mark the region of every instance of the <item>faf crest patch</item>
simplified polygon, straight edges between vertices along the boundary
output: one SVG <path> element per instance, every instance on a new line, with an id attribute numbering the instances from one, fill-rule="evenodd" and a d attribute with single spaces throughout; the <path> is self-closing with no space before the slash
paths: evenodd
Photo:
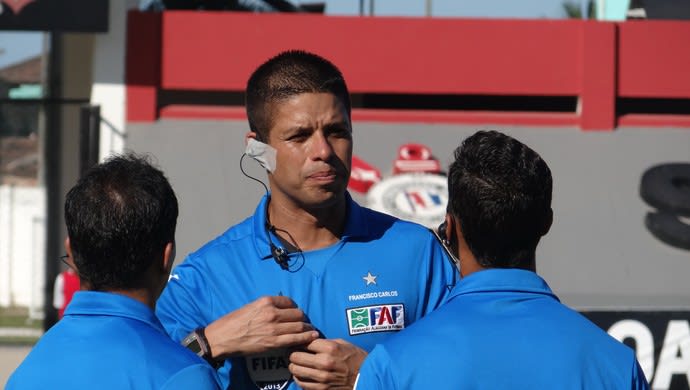
<path id="1" fill-rule="evenodd" d="M 368 333 L 391 331 L 398 331 L 405 328 L 404 304 L 389 304 L 387 305 L 379 305 L 369 306 L 347 309 L 347 317 L 349 328 L 349 332 L 350 336 Z"/>

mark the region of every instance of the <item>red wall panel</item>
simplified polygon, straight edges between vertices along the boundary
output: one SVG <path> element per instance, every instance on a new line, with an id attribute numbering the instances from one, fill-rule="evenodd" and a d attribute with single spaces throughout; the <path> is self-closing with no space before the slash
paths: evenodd
<path id="1" fill-rule="evenodd" d="M 127 101 L 127 108 L 126 115 L 128 121 L 154 121 L 158 118 L 157 95 L 160 85 L 160 75 L 161 69 L 160 57 L 161 35 L 161 15 L 157 13 L 145 13 L 130 11 L 128 14 L 126 43 L 127 47 L 126 60 L 126 73 L 125 77 L 127 85 L 126 97 Z"/>
<path id="2" fill-rule="evenodd" d="M 582 57 L 582 91 L 580 95 L 580 105 L 581 125 L 584 130 L 609 130 L 615 128 L 616 108 L 615 82 L 616 66 L 616 41 L 615 24 L 595 22 L 592 21 L 583 26 Z"/>
<path id="3" fill-rule="evenodd" d="M 183 102 L 176 106 L 161 107 L 158 98 L 160 90 L 243 91 L 247 79 L 256 66 L 282 50 L 305 49 L 325 56 L 341 68 L 353 93 L 492 95 L 576 96 L 579 100 L 577 112 L 489 112 L 420 110 L 355 110 L 355 116 L 369 120 L 399 119 L 461 123 L 487 122 L 525 124 L 578 124 L 587 130 L 614 129 L 618 120 L 627 125 L 654 123 L 685 123 L 690 116 L 673 110 L 665 114 L 628 113 L 619 118 L 615 107 L 619 98 L 663 98 L 690 99 L 690 21 L 647 21 L 612 23 L 574 20 L 484 20 L 470 19 L 337 17 L 309 14 L 262 14 L 219 12 L 173 11 L 159 13 L 141 13 L 133 10 L 129 14 L 127 38 L 127 118 L 131 121 L 154 121 L 161 113 L 173 117 L 197 117 L 222 118 L 243 115 L 238 108 L 206 107 Z"/>
<path id="4" fill-rule="evenodd" d="M 576 95 L 580 90 L 579 71 L 580 21 L 531 21 L 334 17 L 314 15 L 226 13 L 171 11 L 163 15 L 162 87 L 172 89 L 243 90 L 248 76 L 256 66 L 282 50 L 298 48 L 315 52 L 332 60 L 344 73 L 352 92 L 395 93 L 554 95 Z"/>
<path id="5" fill-rule="evenodd" d="M 678 98 L 690 98 L 690 22 L 684 21 L 631 21 L 618 24 L 619 32 L 618 59 L 619 64 L 618 73 L 618 94 L 623 97 Z"/>

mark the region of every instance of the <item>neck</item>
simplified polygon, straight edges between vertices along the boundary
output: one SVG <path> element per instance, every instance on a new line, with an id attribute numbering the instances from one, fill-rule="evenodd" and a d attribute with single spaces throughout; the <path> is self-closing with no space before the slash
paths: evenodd
<path id="1" fill-rule="evenodd" d="M 81 280 L 80 290 L 85 291 L 101 291 L 103 292 L 117 294 L 129 297 L 142 303 L 155 311 L 155 304 L 164 286 L 163 284 L 159 290 L 154 287 L 148 288 L 126 289 L 116 289 L 96 290 L 91 283 L 85 280 Z"/>
<path id="2" fill-rule="evenodd" d="M 465 258 L 461 258 L 461 276 L 464 277 L 475 272 L 480 271 L 486 269 L 491 269 L 494 267 L 485 267 L 479 264 L 475 257 L 470 253 L 469 254 L 465 254 Z M 536 273 L 535 261 L 532 259 L 514 266 L 503 268 L 506 269 L 521 269 L 534 272 Z"/>
<path id="3" fill-rule="evenodd" d="M 155 304 L 157 299 L 157 295 L 152 291 L 145 289 L 137 289 L 133 290 L 111 290 L 107 292 L 123 295 L 138 301 L 142 303 L 147 306 L 153 310 L 155 309 Z"/>
<path id="4" fill-rule="evenodd" d="M 333 244 L 339 240 L 343 232 L 346 220 L 347 204 L 344 193 L 339 199 L 326 206 L 309 208 L 301 207 L 278 197 L 271 197 L 269 205 L 267 218 L 269 222 L 275 229 L 276 234 L 284 244 L 293 246 L 301 250 L 311 250 L 323 248 Z"/>

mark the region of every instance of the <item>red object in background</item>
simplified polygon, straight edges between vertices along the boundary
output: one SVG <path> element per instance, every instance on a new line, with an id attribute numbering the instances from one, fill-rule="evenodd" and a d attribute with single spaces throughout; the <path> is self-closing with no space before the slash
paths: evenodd
<path id="1" fill-rule="evenodd" d="M 76 291 L 80 290 L 80 281 L 78 275 L 71 269 L 67 269 L 59 274 L 55 281 L 54 302 L 53 302 L 56 309 L 58 309 L 58 319 L 62 318 L 67 307 Z"/>
<path id="2" fill-rule="evenodd" d="M 361 193 L 366 193 L 370 188 L 374 184 L 382 180 L 381 172 L 376 168 L 370 165 L 363 160 L 354 155 L 352 157 L 352 165 L 350 179 L 348 184 L 348 188 Z"/>
<path id="3" fill-rule="evenodd" d="M 410 143 L 399 146 L 397 161 L 395 160 L 393 168 L 393 174 L 408 173 L 413 173 L 417 172 L 422 173 L 440 173 L 440 163 L 432 154 L 430 148 L 422 144 Z"/>
<path id="4" fill-rule="evenodd" d="M 8 1 L 4 3 L 13 11 L 15 15 L 18 15 L 22 10 L 25 6 L 34 1 L 35 0 L 15 0 L 11 1 Z"/>

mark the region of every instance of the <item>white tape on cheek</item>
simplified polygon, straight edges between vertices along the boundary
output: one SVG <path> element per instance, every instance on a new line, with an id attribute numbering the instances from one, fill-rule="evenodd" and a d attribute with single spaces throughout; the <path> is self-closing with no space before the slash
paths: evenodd
<path id="1" fill-rule="evenodd" d="M 276 167 L 276 155 L 277 151 L 269 145 L 256 140 L 251 137 L 248 141 L 245 154 L 258 162 L 263 167 L 270 172 L 273 173 Z"/>

